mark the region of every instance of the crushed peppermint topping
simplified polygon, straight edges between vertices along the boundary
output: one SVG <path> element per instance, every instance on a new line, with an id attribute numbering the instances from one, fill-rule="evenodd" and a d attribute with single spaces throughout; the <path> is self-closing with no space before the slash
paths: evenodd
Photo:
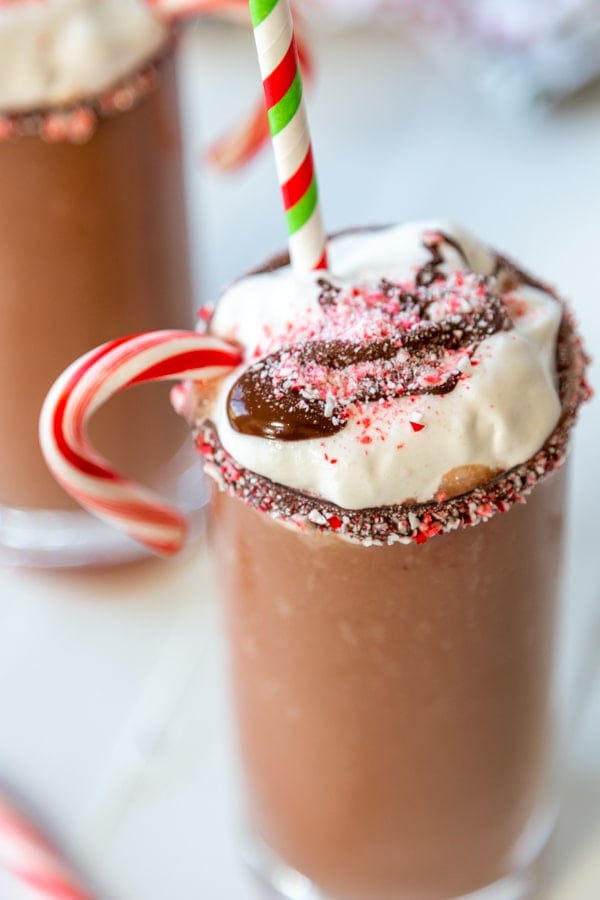
<path id="1" fill-rule="evenodd" d="M 215 396 L 207 396 L 203 385 L 193 387 L 186 411 L 208 471 L 220 487 L 261 511 L 301 529 L 328 532 L 366 545 L 427 540 L 439 534 L 486 520 L 522 501 L 538 482 L 563 463 L 578 407 L 590 394 L 585 379 L 586 357 L 567 308 L 556 292 L 503 257 L 465 235 L 464 245 L 459 228 L 436 230 L 415 226 L 384 228 L 373 257 L 381 256 L 384 279 L 351 256 L 355 245 L 361 254 L 362 234 L 345 243 L 333 275 L 319 281 L 282 272 L 282 279 L 242 279 L 239 290 L 225 295 L 207 329 L 245 346 L 246 367 L 225 380 Z M 248 306 L 248 299 L 264 288 L 259 322 Z M 269 273 L 290 261 L 282 254 L 260 271 Z M 399 248 L 399 263 L 387 262 Z M 520 293 L 524 287 L 547 295 Z"/>
<path id="2" fill-rule="evenodd" d="M 288 523 L 303 531 L 314 530 L 333 533 L 366 546 L 414 542 L 420 544 L 438 535 L 483 522 L 498 514 L 507 512 L 516 504 L 522 503 L 539 482 L 564 464 L 568 450 L 569 437 L 581 404 L 592 396 L 585 375 L 588 359 L 569 313 L 565 310 L 557 350 L 557 371 L 562 407 L 561 417 L 555 429 L 539 451 L 530 459 L 467 493 L 447 499 L 440 495 L 430 502 L 419 504 L 408 503 L 350 511 L 324 500 L 278 484 L 238 464 L 223 447 L 211 422 L 205 420 L 196 427 L 196 447 L 204 457 L 206 471 L 223 490 L 272 517 Z"/>
<path id="3" fill-rule="evenodd" d="M 331 435 L 341 430 L 349 420 L 361 414 L 361 404 L 390 401 L 402 396 L 450 393 L 468 374 L 471 360 L 481 341 L 500 331 L 511 331 L 512 322 L 502 298 L 496 292 L 496 277 L 455 271 L 448 274 L 437 273 L 421 284 L 417 278 L 411 285 L 399 285 L 383 279 L 378 285 L 339 287 L 323 279 L 318 282 L 321 291 L 319 298 L 321 316 L 307 316 L 298 324 L 287 323 L 281 334 L 265 330 L 264 341 L 249 354 L 255 361 L 240 377 L 230 392 L 228 415 L 234 430 L 267 438 L 298 440 Z M 410 423 L 415 432 L 426 427 L 414 416 Z M 361 443 L 369 443 L 372 438 L 361 436 Z"/>

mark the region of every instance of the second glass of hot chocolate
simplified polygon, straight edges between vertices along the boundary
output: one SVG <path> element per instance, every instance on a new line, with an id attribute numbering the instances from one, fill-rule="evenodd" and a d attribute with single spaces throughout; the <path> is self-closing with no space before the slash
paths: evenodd
<path id="1" fill-rule="evenodd" d="M 37 422 L 42 401 L 53 380 L 70 361 L 97 344 L 133 332 L 193 325 L 193 306 L 189 268 L 173 34 L 143 0 L 26 0 L 0 7 L 0 309 L 0 560 L 37 565 L 69 565 L 118 561 L 140 555 L 144 550 L 82 513 L 50 476 L 37 444 Z M 131 474 L 165 490 L 168 482 L 174 487 L 191 460 L 174 459 L 185 440 L 185 427 L 172 416 L 165 387 L 154 385 L 119 399 L 94 422 L 92 433 L 100 448 Z"/>

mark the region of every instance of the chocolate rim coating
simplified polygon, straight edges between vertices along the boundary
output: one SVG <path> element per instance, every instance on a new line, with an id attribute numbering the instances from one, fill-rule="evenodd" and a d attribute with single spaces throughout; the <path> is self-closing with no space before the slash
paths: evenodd
<path id="1" fill-rule="evenodd" d="M 38 137 L 48 140 L 49 125 L 55 120 L 63 120 L 67 126 L 71 119 L 83 113 L 90 117 L 90 137 L 99 120 L 116 116 L 133 108 L 146 96 L 154 90 L 158 82 L 160 69 L 173 54 L 177 43 L 178 35 L 173 25 L 170 34 L 158 52 L 139 67 L 122 77 L 109 88 L 92 97 L 86 98 L 63 105 L 52 105 L 34 110 L 19 112 L 3 111 L 0 107 L 0 143 L 24 137 Z M 128 93 L 128 103 L 124 105 L 119 99 L 124 93 Z M 67 133 L 62 141 L 73 142 Z"/>
<path id="2" fill-rule="evenodd" d="M 563 301 L 557 298 L 563 309 L 563 316 L 557 341 L 557 374 L 562 413 L 553 432 L 534 456 L 471 491 L 444 501 L 433 500 L 417 505 L 399 504 L 355 510 L 344 509 L 330 502 L 279 484 L 239 465 L 221 445 L 214 425 L 208 420 L 195 431 L 197 449 L 204 455 L 206 471 L 222 489 L 258 510 L 294 525 L 300 529 L 334 533 L 363 544 L 422 543 L 435 535 L 478 524 L 501 512 L 506 512 L 517 503 L 522 503 L 537 484 L 564 464 L 568 452 L 570 436 L 580 405 L 592 395 L 585 376 L 588 359 L 576 330 L 573 317 Z M 249 274 L 268 272 L 287 264 L 290 255 L 282 253 Z M 378 229 L 386 226 L 375 226 L 367 229 L 347 229 L 339 234 Z"/>

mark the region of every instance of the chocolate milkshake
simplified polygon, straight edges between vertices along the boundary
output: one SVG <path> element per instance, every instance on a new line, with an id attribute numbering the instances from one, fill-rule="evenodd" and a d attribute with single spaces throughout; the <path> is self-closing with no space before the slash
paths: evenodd
<path id="1" fill-rule="evenodd" d="M 208 330 L 244 346 L 247 362 L 210 393 L 200 384 L 189 386 L 177 403 L 192 423 L 207 472 L 215 479 L 213 538 L 230 642 L 233 690 L 249 813 L 256 835 L 252 862 L 273 885 L 296 884 L 334 900 L 447 900 L 458 897 L 523 897 L 527 875 L 552 830 L 552 677 L 563 524 L 564 459 L 577 408 L 587 396 L 584 355 L 566 307 L 551 289 L 456 226 L 436 223 L 352 233 L 330 241 L 330 273 L 296 273 L 281 262 L 232 286 L 221 298 Z"/>
<path id="2" fill-rule="evenodd" d="M 142 0 L 25 0 L 0 7 L 0 305 L 3 326 L 0 338 L 0 537 L 4 559 L 47 564 L 107 559 L 97 522 L 89 542 L 75 548 L 73 541 L 84 534 L 87 521 L 49 474 L 37 444 L 37 422 L 43 398 L 53 380 L 69 361 L 101 342 L 129 333 L 167 327 L 189 327 L 192 320 L 173 35 Z M 118 399 L 92 423 L 92 436 L 100 450 L 116 460 L 124 470 L 156 486 L 164 487 L 169 467 L 185 436 L 169 409 L 166 387 L 150 386 Z M 116 551 L 119 558 L 140 550 L 132 547 Z M 57 511 L 50 524 L 41 511 Z"/>

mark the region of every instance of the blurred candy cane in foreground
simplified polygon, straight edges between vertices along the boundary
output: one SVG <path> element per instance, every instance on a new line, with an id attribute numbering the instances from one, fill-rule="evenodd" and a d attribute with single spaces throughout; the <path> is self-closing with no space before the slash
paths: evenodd
<path id="1" fill-rule="evenodd" d="M 269 125 L 262 95 L 257 101 L 248 119 L 235 126 L 209 148 L 207 156 L 209 161 L 218 168 L 225 171 L 238 168 L 249 162 L 270 138 Z M 184 21 L 198 17 L 209 16 L 222 18 L 244 26 L 250 30 L 251 26 L 247 0 L 145 0 L 156 12 L 172 21 Z M 303 76 L 306 81 L 311 79 L 313 71 L 310 55 L 303 31 L 303 23 L 297 12 L 297 4 L 295 10 L 295 25 L 298 56 Z"/>
<path id="2" fill-rule="evenodd" d="M 27 889 L 27 897 L 37 896 L 42 900 L 95 900 L 80 878 L 42 831 L 25 815 L 20 806 L 3 794 L 0 797 L 0 866 L 7 871 L 15 885 L 20 887 L 23 892 Z"/>

